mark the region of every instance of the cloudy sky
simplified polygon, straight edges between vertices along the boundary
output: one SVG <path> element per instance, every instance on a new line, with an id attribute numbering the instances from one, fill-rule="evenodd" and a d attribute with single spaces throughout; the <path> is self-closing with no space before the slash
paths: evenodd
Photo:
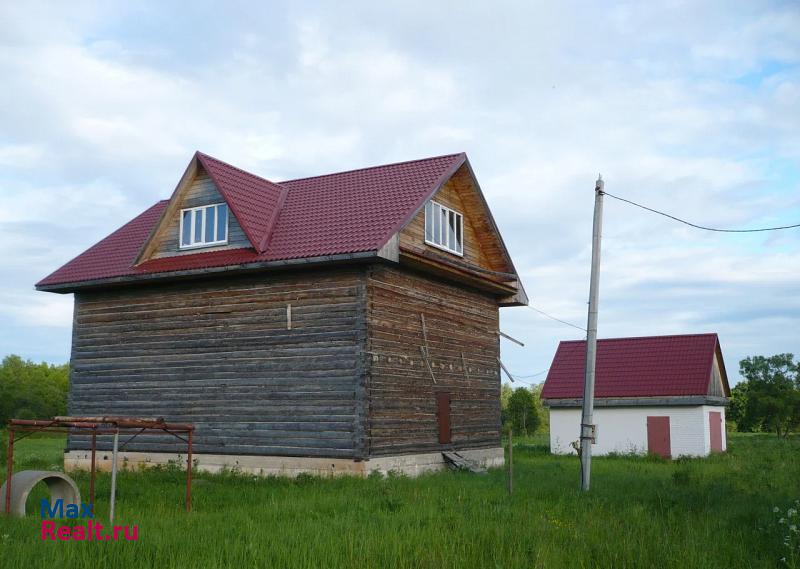
<path id="1" fill-rule="evenodd" d="M 69 357 L 72 298 L 33 291 L 34 283 L 156 201 L 168 197 L 196 148 L 273 180 L 277 180 L 466 150 L 525 284 L 533 306 L 585 327 L 594 180 L 601 171 L 609 191 L 707 226 L 747 228 L 800 222 L 800 4 L 789 2 L 484 3 L 404 2 L 304 4 L 191 2 L 190 7 L 153 2 L 114 4 L 3 2 L 0 11 L 0 249 L 0 354 L 16 353 L 35 360 L 65 362 Z M 732 380 L 738 375 L 738 360 L 750 354 L 800 353 L 800 230 L 748 235 L 715 234 L 694 230 L 610 199 L 606 203 L 599 330 L 601 337 L 718 331 Z M 526 308 L 503 309 L 503 328 L 527 346 L 503 345 L 503 358 L 513 373 L 526 377 L 547 369 L 559 340 L 579 338 L 583 334 Z"/>

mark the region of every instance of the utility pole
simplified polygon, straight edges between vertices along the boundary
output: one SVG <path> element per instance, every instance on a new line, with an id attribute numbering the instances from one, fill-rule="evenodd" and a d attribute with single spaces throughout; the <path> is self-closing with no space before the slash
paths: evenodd
<path id="1" fill-rule="evenodd" d="M 598 310 L 599 281 L 604 183 L 599 175 L 595 188 L 590 287 L 588 313 L 584 388 L 582 408 L 580 439 L 581 469 L 581 491 L 588 491 L 590 487 L 591 463 L 591 447 L 595 438 L 595 426 L 593 422 L 593 407 L 595 376 Z"/>

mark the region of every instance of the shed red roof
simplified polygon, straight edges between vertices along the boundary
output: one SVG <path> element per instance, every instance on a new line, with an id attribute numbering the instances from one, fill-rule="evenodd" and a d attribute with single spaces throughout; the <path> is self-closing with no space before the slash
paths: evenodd
<path id="1" fill-rule="evenodd" d="M 335 255 L 378 251 L 416 212 L 432 194 L 466 162 L 466 155 L 462 153 L 276 183 L 271 182 L 199 152 L 194 156 L 213 179 L 254 248 L 210 251 L 155 259 L 134 265 L 138 255 L 167 207 L 168 200 L 158 202 L 116 231 L 39 282 L 36 287 L 42 287 L 148 274 L 241 265 L 252 263 L 321 257 Z"/>
<path id="2" fill-rule="evenodd" d="M 595 385 L 595 398 L 707 395 L 714 357 L 719 345 L 717 333 L 609 339 L 598 340 Z M 543 399 L 568 399 L 583 398 L 586 340 L 576 341 L 562 341 L 559 345 L 546 379 L 541 395 Z M 724 384 L 724 363 L 720 361 Z"/>

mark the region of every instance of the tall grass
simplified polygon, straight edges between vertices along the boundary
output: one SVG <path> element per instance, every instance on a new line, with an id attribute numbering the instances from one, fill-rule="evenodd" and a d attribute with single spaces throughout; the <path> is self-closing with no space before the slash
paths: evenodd
<path id="1" fill-rule="evenodd" d="M 504 470 L 496 470 L 485 476 L 445 472 L 410 480 L 406 477 L 261 479 L 230 475 L 197 475 L 193 513 L 183 513 L 183 473 L 171 470 L 121 474 L 118 485 L 117 523 L 139 525 L 139 542 L 42 542 L 38 513 L 24 520 L 0 519 L 0 565 L 5 568 L 50 567 L 298 567 L 496 568 L 537 567 L 778 567 L 782 537 L 775 526 L 773 507 L 785 508 L 800 496 L 800 440 L 761 436 L 731 436 L 729 454 L 703 459 L 683 459 L 672 462 L 649 458 L 619 457 L 594 459 L 592 492 L 580 495 L 578 459 L 551 456 L 541 438 L 515 441 L 515 493 L 508 496 Z M 60 461 L 60 446 L 49 439 L 27 441 L 33 450 L 23 451 L 20 443 L 18 468 L 52 466 Z M 103 474 L 98 481 L 97 518 L 107 520 L 109 477 Z M 76 476 L 83 490 L 89 485 L 87 475 Z"/>

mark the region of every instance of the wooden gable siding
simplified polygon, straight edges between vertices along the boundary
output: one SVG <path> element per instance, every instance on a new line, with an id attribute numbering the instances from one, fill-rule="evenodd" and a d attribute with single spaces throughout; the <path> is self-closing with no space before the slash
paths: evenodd
<path id="1" fill-rule="evenodd" d="M 190 254 L 200 251 L 241 248 L 253 247 L 229 207 L 228 244 L 204 248 L 195 248 L 183 250 L 179 249 L 180 215 L 181 209 L 221 203 L 225 202 L 213 181 L 204 170 L 200 167 L 195 178 L 182 195 L 178 197 L 181 202 L 173 219 L 165 220 L 167 224 L 156 245 L 152 258 Z"/>
<path id="2" fill-rule="evenodd" d="M 708 396 L 725 397 L 726 395 L 722 380 L 722 376 L 720 370 L 719 361 L 715 353 L 712 365 L 712 369 L 709 383 Z"/>
<path id="3" fill-rule="evenodd" d="M 486 210 L 481 202 L 467 167 L 462 166 L 431 199 L 464 215 L 464 237 L 463 258 L 425 243 L 425 212 L 423 207 L 399 234 L 399 243 L 401 250 L 416 252 L 426 251 L 457 262 L 461 262 L 491 271 L 508 272 L 512 270 L 505 260 L 503 251 L 496 237 Z"/>
<path id="4" fill-rule="evenodd" d="M 311 271 L 219 279 L 76 294 L 71 369 L 69 413 L 73 415 L 112 415 L 158 417 L 196 424 L 195 451 L 201 453 L 347 457 L 357 457 L 364 444 L 359 396 L 363 399 L 363 347 L 365 343 L 365 268 Z M 141 437 L 128 445 L 127 450 L 183 452 L 183 446 L 170 438 Z M 87 439 L 70 439 L 68 449 L 86 449 Z M 291 302 L 291 330 L 287 330 L 287 304 Z M 109 449 L 109 441 L 102 441 L 101 448 Z"/>
<path id="5" fill-rule="evenodd" d="M 445 448 L 470 448 L 500 446 L 500 393 L 498 324 L 500 311 L 493 297 L 397 268 L 379 265 L 371 269 L 367 282 L 368 353 L 367 376 L 368 412 L 367 443 L 369 456 L 438 451 Z M 451 393 L 451 416 L 452 443 L 445 445 L 439 443 L 436 394 L 439 390 Z M 436 380 L 435 385 L 420 351 L 425 345 L 421 316 L 424 315 L 431 369 Z"/>

